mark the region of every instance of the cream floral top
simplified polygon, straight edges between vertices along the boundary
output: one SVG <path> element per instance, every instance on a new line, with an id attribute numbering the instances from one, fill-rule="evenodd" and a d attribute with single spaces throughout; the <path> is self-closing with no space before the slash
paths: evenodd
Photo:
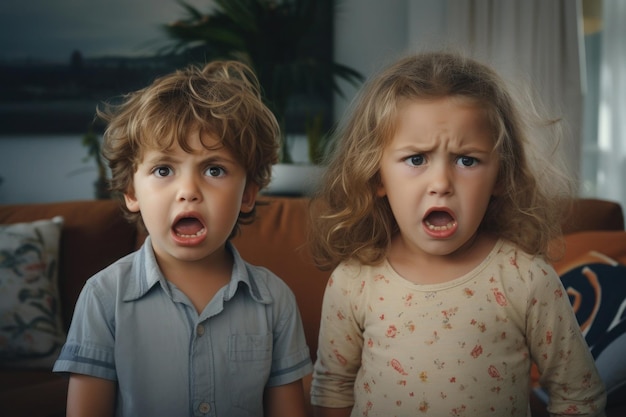
<path id="1" fill-rule="evenodd" d="M 386 261 L 379 266 L 364 266 L 352 261 L 341 264 L 331 275 L 324 298 L 318 356 L 313 375 L 312 403 L 324 407 L 353 407 L 351 416 L 529 416 L 530 365 L 535 360 L 542 375 L 541 381 L 550 395 L 550 413 L 566 415 L 604 415 L 606 396 L 586 343 L 581 334 L 566 293 L 555 271 L 542 259 L 531 257 L 506 241 L 499 241 L 485 260 L 470 273 L 452 281 L 435 285 L 418 285 L 401 278 Z"/>

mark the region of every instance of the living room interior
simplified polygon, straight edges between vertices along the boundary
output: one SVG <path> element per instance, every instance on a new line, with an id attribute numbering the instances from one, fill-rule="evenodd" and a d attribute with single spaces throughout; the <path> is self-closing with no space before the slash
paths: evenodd
<path id="1" fill-rule="evenodd" d="M 563 274 L 583 265 L 610 264 L 613 268 L 608 279 L 622 279 L 615 307 L 608 307 L 617 353 L 624 353 L 626 317 L 622 309 L 626 299 L 626 241 L 623 210 L 626 206 L 626 127 L 622 97 L 626 97 L 626 52 L 622 40 L 626 38 L 626 4 L 620 0 L 585 0 L 549 2 L 542 0 L 471 1 L 439 0 L 337 0 L 332 41 L 334 59 L 367 77 L 404 53 L 441 48 L 459 49 L 489 61 L 514 83 L 531 84 L 553 115 L 564 119 L 570 141 L 564 147 L 572 175 L 578 180 L 580 201 L 564 225 L 569 248 L 563 260 L 554 267 Z M 112 201 L 96 199 L 94 184 L 99 180 L 98 165 L 83 142 L 84 132 L 44 134 L 5 132 L 0 129 L 0 225 L 28 222 L 62 216 L 65 220 L 54 245 L 59 267 L 54 280 L 60 308 L 53 325 L 65 330 L 81 285 L 94 272 L 139 246 L 143 236 L 122 221 Z M 250 261 L 264 264 L 284 277 L 297 295 L 313 357 L 322 291 L 329 273 L 315 269 L 307 251 L 305 226 L 309 192 L 273 192 L 260 197 L 271 203 L 261 209 L 259 222 L 245 228 L 235 243 Z M 0 414 L 10 416 L 63 416 L 65 381 L 52 377 L 45 364 L 22 367 L 0 362 Z M 612 395 L 607 416 L 626 414 L 626 367 L 614 352 L 610 359 L 602 358 Z M 344 95 L 334 94 L 332 103 L 334 123 L 341 119 L 359 86 L 339 80 Z M 297 134 L 293 139 L 294 162 L 307 163 L 306 139 Z M 0 113 L 8 106 L 0 90 Z M 202 8 L 208 2 L 199 0 L 192 2 Z M 539 406 L 533 415 L 546 415 Z"/>

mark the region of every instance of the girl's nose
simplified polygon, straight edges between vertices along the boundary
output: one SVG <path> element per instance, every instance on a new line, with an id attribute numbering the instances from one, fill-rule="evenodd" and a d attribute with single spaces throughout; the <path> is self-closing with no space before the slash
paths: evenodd
<path id="1" fill-rule="evenodd" d="M 448 195 L 452 193 L 453 187 L 453 183 L 451 169 L 450 167 L 444 164 L 435 164 L 430 167 L 430 171 L 431 177 L 428 187 L 428 193 L 431 195 Z"/>

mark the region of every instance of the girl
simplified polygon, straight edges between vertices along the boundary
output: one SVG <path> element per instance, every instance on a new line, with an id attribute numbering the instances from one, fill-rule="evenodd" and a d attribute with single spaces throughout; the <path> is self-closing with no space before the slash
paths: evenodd
<path id="1" fill-rule="evenodd" d="M 451 53 L 427 53 L 399 60 L 366 85 L 333 153 L 314 206 L 312 243 L 319 265 L 334 268 L 324 298 L 317 359 L 312 386 L 312 400 L 318 416 L 393 416 L 397 415 L 468 416 L 529 416 L 530 366 L 535 361 L 542 375 L 540 382 L 550 394 L 549 412 L 560 415 L 604 415 L 605 392 L 560 280 L 550 265 L 549 241 L 559 236 L 561 215 L 572 189 L 566 175 L 554 163 L 554 155 L 542 148 L 537 136 L 528 133 L 518 107 L 495 72 L 484 65 Z"/>

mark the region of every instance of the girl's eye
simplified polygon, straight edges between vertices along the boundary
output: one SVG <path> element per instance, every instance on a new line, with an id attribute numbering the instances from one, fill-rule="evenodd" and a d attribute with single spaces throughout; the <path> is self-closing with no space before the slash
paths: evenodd
<path id="1" fill-rule="evenodd" d="M 424 164 L 425 163 L 425 159 L 423 155 L 415 155 L 408 157 L 405 161 L 408 165 L 413 166 L 419 166 Z"/>
<path id="2" fill-rule="evenodd" d="M 226 171 L 222 168 L 218 166 L 212 166 L 208 168 L 207 168 L 205 172 L 206 175 L 212 177 L 219 177 L 224 175 Z"/>
<path id="3" fill-rule="evenodd" d="M 460 156 L 457 160 L 458 164 L 464 167 L 470 167 L 475 166 L 478 162 L 477 158 L 466 156 Z"/>
<path id="4" fill-rule="evenodd" d="M 166 166 L 158 166 L 160 167 L 156 167 L 153 171 L 153 174 L 157 176 L 158 177 L 166 177 L 172 175 L 172 169 Z"/>

